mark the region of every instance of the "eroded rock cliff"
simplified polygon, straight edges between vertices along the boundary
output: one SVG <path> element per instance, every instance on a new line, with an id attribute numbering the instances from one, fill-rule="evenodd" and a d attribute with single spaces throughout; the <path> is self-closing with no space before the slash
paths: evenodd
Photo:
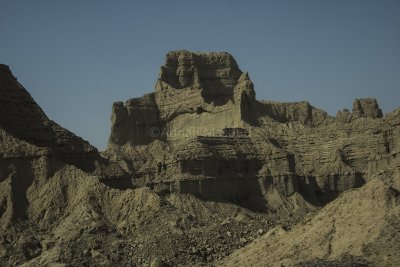
<path id="1" fill-rule="evenodd" d="M 398 247 L 399 187 L 400 109 L 383 116 L 375 99 L 355 99 L 352 112 L 344 110 L 334 117 L 306 102 L 282 103 L 256 100 L 254 86 L 248 74 L 241 71 L 232 56 L 227 53 L 193 53 L 186 51 L 169 52 L 152 94 L 113 104 L 111 133 L 107 151 L 100 153 L 87 142 L 50 120 L 4 64 L 0 68 L 0 266 L 207 266 L 219 263 L 226 265 L 269 265 L 273 261 L 292 266 L 322 264 L 320 266 L 368 264 L 397 266 L 399 262 Z M 323 209 L 316 207 L 339 196 Z M 361 185 L 360 189 L 345 191 Z"/>
<path id="2" fill-rule="evenodd" d="M 109 158 L 120 162 L 126 171 L 134 176 L 133 181 L 138 186 L 148 185 L 158 191 L 189 193 L 208 199 L 223 199 L 231 201 L 245 202 L 255 196 L 264 197 L 276 190 L 286 197 L 298 192 L 314 204 L 324 203 L 333 199 L 340 193 L 348 189 L 361 186 L 376 172 L 387 165 L 398 153 L 397 148 L 399 127 L 393 121 L 394 114 L 383 117 L 376 100 L 371 98 L 355 99 L 352 112 L 345 110 L 333 118 L 324 111 L 314 107 L 307 102 L 283 103 L 256 100 L 254 86 L 248 74 L 241 71 L 233 57 L 227 53 L 194 53 L 186 51 L 175 51 L 167 54 L 165 63 L 156 82 L 155 92 L 142 97 L 114 104 L 112 116 L 112 127 L 109 145 L 105 153 Z"/>

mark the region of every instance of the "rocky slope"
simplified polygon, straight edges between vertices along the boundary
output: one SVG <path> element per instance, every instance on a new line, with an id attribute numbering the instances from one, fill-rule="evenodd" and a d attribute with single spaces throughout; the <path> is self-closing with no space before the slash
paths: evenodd
<path id="1" fill-rule="evenodd" d="M 194 53 L 186 51 L 169 52 L 155 85 L 155 91 L 142 97 L 114 103 L 112 110 L 112 125 L 108 148 L 101 153 L 87 142 L 50 120 L 4 64 L 0 68 L 0 266 L 207 266 L 218 264 L 229 266 L 246 265 L 325 266 L 363 264 L 369 266 L 398 265 L 398 222 L 399 185 L 400 109 L 383 116 L 375 98 L 355 99 L 352 111 L 342 109 L 334 118 L 306 102 L 282 103 L 256 100 L 254 86 L 248 74 L 241 71 L 233 57 L 227 53 Z"/>
<path id="2" fill-rule="evenodd" d="M 0 197 L 1 202 L 0 213 L 0 220 L 2 227 L 11 224 L 15 219 L 26 218 L 29 207 L 29 189 L 40 181 L 45 181 L 50 177 L 64 164 L 74 166 L 86 172 L 104 179 L 122 179 L 127 175 L 118 165 L 101 156 L 97 150 L 87 142 L 47 118 L 42 110 L 23 87 L 19 84 L 6 65 L 0 65 L 0 108 L 1 112 L 0 121 L 0 182 L 1 186 Z"/>
<path id="3" fill-rule="evenodd" d="M 352 266 L 356 263 L 360 266 L 400 266 L 400 260 L 400 204 L 400 161 L 397 161 L 393 166 L 379 173 L 365 185 L 361 188 L 345 192 L 341 197 L 330 203 L 325 207 L 310 221 L 299 224 L 290 231 L 286 231 L 280 227 L 272 229 L 256 241 L 237 251 L 221 262 L 220 266 Z"/>
<path id="4" fill-rule="evenodd" d="M 100 156 L 99 152 L 86 141 L 67 130 L 48 118 L 26 90 L 17 80 L 12 74 L 8 66 L 0 64 L 0 129 L 3 134 L 19 140 L 19 143 L 29 144 L 33 150 L 35 146 L 42 152 L 38 154 L 41 156 L 45 155 L 50 156 L 64 163 L 72 165 L 87 172 L 109 178 L 118 177 L 122 177 L 124 173 L 117 165 Z M 7 142 L 2 142 L 2 149 L 0 152 L 3 158 L 10 158 L 22 156 L 35 156 L 37 152 L 26 147 L 19 149 Z"/>

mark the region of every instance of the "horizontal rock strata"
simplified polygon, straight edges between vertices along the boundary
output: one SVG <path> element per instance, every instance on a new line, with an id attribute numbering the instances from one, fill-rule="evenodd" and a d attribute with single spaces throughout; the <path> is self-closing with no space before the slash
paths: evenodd
<path id="1" fill-rule="evenodd" d="M 393 124 L 394 118 L 398 119 L 398 112 L 384 118 L 376 100 L 369 98 L 354 100 L 352 113 L 347 110 L 339 111 L 336 117 L 329 116 L 325 111 L 315 108 L 307 102 L 283 103 L 256 100 L 254 86 L 248 74 L 241 71 L 233 57 L 227 53 L 196 53 L 185 51 L 175 51 L 168 53 L 155 86 L 155 92 L 142 97 L 113 104 L 111 136 L 106 154 L 109 158 L 120 162 L 126 171 L 134 176 L 134 183 L 140 186 L 146 185 L 157 191 L 162 191 L 190 193 L 207 199 L 214 198 L 236 201 L 243 201 L 255 195 L 266 195 L 275 190 L 286 197 L 298 192 L 314 203 L 325 203 L 348 189 L 361 186 L 375 173 L 386 166 L 399 153 L 395 145 L 399 143 L 398 126 Z"/>

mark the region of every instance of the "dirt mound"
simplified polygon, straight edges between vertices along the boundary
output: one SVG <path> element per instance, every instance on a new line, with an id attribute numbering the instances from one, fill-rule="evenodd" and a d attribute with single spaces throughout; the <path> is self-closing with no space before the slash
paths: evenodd
<path id="1" fill-rule="evenodd" d="M 237 251 L 221 262 L 220 266 L 349 266 L 357 262 L 366 266 L 400 266 L 400 246 L 398 241 L 400 237 L 400 164 L 397 164 L 380 173 L 363 187 L 346 192 L 325 207 L 311 220 L 304 224 L 299 224 L 290 231 L 286 231 L 280 228 L 276 228 L 270 231 L 253 243 Z"/>

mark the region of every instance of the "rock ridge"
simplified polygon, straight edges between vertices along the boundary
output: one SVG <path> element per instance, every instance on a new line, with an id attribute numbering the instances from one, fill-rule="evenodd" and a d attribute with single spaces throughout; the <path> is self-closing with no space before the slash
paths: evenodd
<path id="1" fill-rule="evenodd" d="M 334 117 L 306 102 L 284 103 L 257 100 L 253 84 L 248 73 L 241 71 L 231 55 L 224 53 L 197 53 L 179 51 L 169 53 L 163 67 L 168 75 L 157 78 L 155 92 L 113 104 L 111 120 L 112 126 L 107 150 L 101 153 L 87 142 L 49 119 L 23 86 L 19 84 L 7 66 L 0 65 L 0 259 L 2 266 L 108 266 L 170 266 L 249 265 L 322 266 L 399 265 L 399 232 L 400 108 L 383 116 L 375 99 L 356 99 L 353 110 L 343 112 Z"/>
<path id="2" fill-rule="evenodd" d="M 392 149 L 399 141 L 398 126 L 393 125 L 391 120 L 384 117 L 375 98 L 354 99 L 352 112 L 345 110 L 332 117 L 322 110 L 314 107 L 307 101 L 288 103 L 257 100 L 253 82 L 247 72 L 242 72 L 232 55 L 228 53 L 204 53 L 179 50 L 169 52 L 156 82 L 155 91 L 142 97 L 114 104 L 112 115 L 112 128 L 110 140 L 106 154 L 109 158 L 123 163 L 125 170 L 138 178 L 133 182 L 139 186 L 147 185 L 157 191 L 190 193 L 199 197 L 243 202 L 255 195 L 265 197 L 274 189 L 286 197 L 298 193 L 313 203 L 319 205 L 333 199 L 340 193 L 363 184 L 375 173 L 389 164 L 398 153 Z"/>
<path id="3" fill-rule="evenodd" d="M 108 159 L 101 157 L 97 149 L 84 140 L 73 133 L 67 130 L 48 118 L 44 112 L 27 91 L 17 80 L 13 75 L 7 65 L 0 64 L 0 131 L 10 139 L 18 139 L 14 143 L 25 144 L 21 149 L 17 151 L 16 147 L 8 145 L 3 138 L 2 143 L 4 150 L 0 151 L 9 157 L 13 156 L 17 158 L 28 154 L 41 156 L 45 154 L 56 158 L 61 161 L 75 166 L 85 171 L 98 175 L 106 177 L 116 177 L 125 175 L 122 171 L 116 171 L 121 168 L 116 164 L 112 167 L 109 166 Z"/>

